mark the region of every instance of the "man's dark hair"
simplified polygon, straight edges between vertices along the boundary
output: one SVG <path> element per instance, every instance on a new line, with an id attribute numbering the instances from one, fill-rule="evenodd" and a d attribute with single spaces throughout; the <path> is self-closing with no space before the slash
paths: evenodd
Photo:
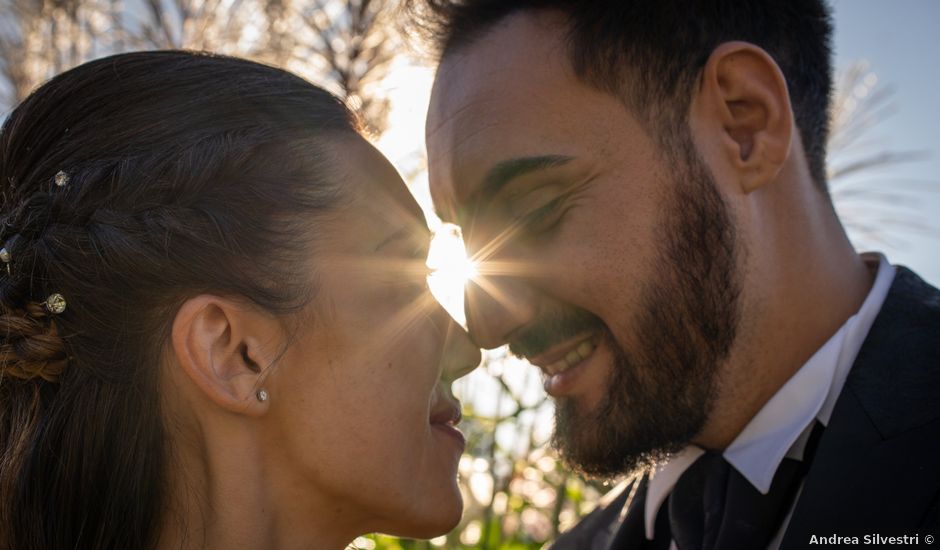
<path id="1" fill-rule="evenodd" d="M 584 81 L 621 98 L 654 135 L 667 141 L 680 126 L 686 124 L 692 89 L 711 52 L 722 43 L 735 40 L 747 41 L 764 49 L 775 59 L 784 74 L 812 177 L 820 189 L 826 191 L 825 163 L 829 99 L 832 85 L 830 45 L 832 30 L 830 12 L 823 0 L 418 0 L 414 5 L 442 58 L 471 44 L 506 17 L 525 10 L 556 10 L 567 16 L 569 55 L 575 71 Z"/>

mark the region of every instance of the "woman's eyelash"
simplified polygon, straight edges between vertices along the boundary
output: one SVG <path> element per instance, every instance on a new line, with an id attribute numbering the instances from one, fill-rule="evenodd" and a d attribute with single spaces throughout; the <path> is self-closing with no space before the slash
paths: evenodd
<path id="1" fill-rule="evenodd" d="M 428 245 L 422 245 L 417 248 L 412 252 L 411 256 L 413 259 L 422 260 L 422 261 L 427 259 L 430 251 Z"/>

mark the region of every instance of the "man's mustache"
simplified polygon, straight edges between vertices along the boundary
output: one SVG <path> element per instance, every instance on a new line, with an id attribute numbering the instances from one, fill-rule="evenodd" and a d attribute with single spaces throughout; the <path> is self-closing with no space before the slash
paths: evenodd
<path id="1" fill-rule="evenodd" d="M 578 308 L 559 309 L 543 315 L 522 329 L 509 343 L 509 349 L 512 354 L 518 357 L 534 357 L 547 350 L 553 345 L 583 333 L 596 331 L 605 327 L 604 323 L 596 316 L 585 310 Z"/>

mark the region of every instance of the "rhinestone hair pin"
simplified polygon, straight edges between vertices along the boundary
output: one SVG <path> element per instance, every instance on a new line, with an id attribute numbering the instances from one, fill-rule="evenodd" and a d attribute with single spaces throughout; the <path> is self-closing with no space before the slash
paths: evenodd
<path id="1" fill-rule="evenodd" d="M 59 187 L 63 187 L 67 185 L 69 181 L 69 175 L 65 172 L 60 170 L 55 174 L 54 179 L 54 183 Z"/>
<path id="2" fill-rule="evenodd" d="M 8 277 L 11 275 L 11 268 L 10 266 L 12 258 L 8 249 L 5 245 L 3 248 L 0 248 L 0 260 L 5 266 Z"/>
<path id="3" fill-rule="evenodd" d="M 47 312 L 51 314 L 56 315 L 63 313 L 66 309 L 67 303 L 63 295 L 59 293 L 53 293 L 47 297 L 46 301 L 41 304 Z"/>

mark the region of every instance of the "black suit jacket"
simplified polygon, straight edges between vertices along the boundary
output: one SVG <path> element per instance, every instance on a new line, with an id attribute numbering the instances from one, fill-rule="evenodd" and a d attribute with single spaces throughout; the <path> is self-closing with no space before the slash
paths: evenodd
<path id="1" fill-rule="evenodd" d="M 811 537 L 857 536 L 862 544 L 865 535 L 920 535 L 920 546 L 926 546 L 923 539 L 926 534 L 938 535 L 940 530 L 940 292 L 906 268 L 898 267 L 892 286 L 850 372 L 822 437 L 781 544 L 781 550 L 808 548 Z M 596 510 L 552 545 L 555 550 L 597 550 L 650 547 L 644 543 L 643 511 L 646 492 L 646 476 L 640 475 L 631 480 L 609 505 Z"/>

